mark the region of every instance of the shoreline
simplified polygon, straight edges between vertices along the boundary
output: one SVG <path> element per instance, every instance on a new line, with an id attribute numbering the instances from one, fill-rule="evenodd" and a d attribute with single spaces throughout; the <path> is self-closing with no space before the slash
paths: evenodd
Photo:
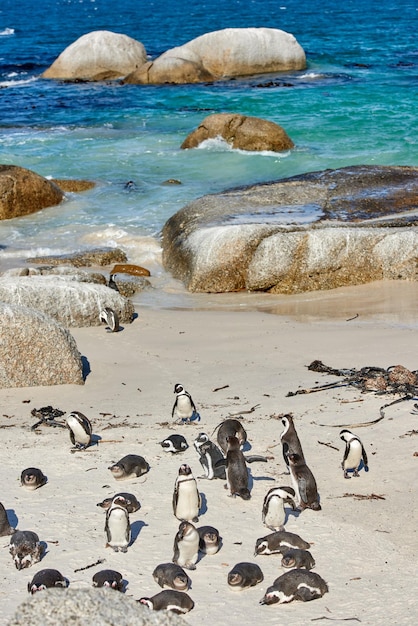
<path id="1" fill-rule="evenodd" d="M 179 525 L 170 508 L 174 484 L 180 463 L 189 463 L 196 478 L 203 474 L 192 442 L 199 432 L 211 434 L 227 415 L 241 412 L 253 453 L 272 456 L 268 463 L 250 465 L 251 501 L 229 498 L 221 480 L 197 480 L 206 504 L 197 525 L 217 526 L 224 540 L 219 554 L 203 557 L 190 574 L 195 608 L 183 618 L 186 623 L 204 626 L 225 620 L 225 615 L 232 615 L 231 623 L 248 626 L 261 619 L 266 626 L 289 620 L 296 626 L 327 616 L 337 620 L 356 619 L 367 625 L 390 623 L 408 626 L 418 606 L 410 584 L 417 573 L 418 535 L 413 514 L 418 504 L 418 496 L 413 479 L 418 443 L 412 432 L 417 429 L 412 400 L 392 406 L 379 423 L 354 430 L 362 440 L 368 453 L 370 470 L 357 479 L 345 480 L 340 466 L 344 447 L 336 425 L 370 421 L 379 416 L 379 408 L 391 399 L 345 387 L 289 397 L 287 392 L 336 380 L 331 376 L 310 372 L 306 366 L 316 358 L 335 368 L 400 365 L 416 370 L 416 324 L 411 322 L 413 299 L 396 320 L 374 317 L 355 301 L 360 317 L 346 322 L 351 313 L 345 304 L 334 317 L 309 317 L 302 321 L 268 311 L 234 310 L 158 309 L 136 304 L 138 318 L 119 333 L 107 333 L 104 327 L 76 328 L 71 331 L 91 370 L 83 386 L 1 389 L 3 450 L 3 485 L 0 499 L 21 530 L 34 530 L 48 546 L 42 561 L 26 570 L 16 571 L 8 551 L 8 537 L 1 537 L 0 561 L 4 578 L 0 591 L 3 613 L 0 624 L 4 626 L 27 596 L 26 585 L 37 570 L 55 566 L 70 580 L 70 588 L 90 587 L 92 574 L 104 567 L 119 570 L 128 582 L 126 594 L 136 599 L 160 591 L 151 574 L 156 565 L 172 559 L 173 539 Z M 253 557 L 255 540 L 270 533 L 260 519 L 264 495 L 273 484 L 288 484 L 281 452 L 279 413 L 292 412 L 307 461 L 317 480 L 323 510 L 290 515 L 285 528 L 310 542 L 317 572 L 329 583 L 329 593 L 314 602 L 265 607 L 258 604 L 267 587 L 284 571 L 277 555 Z M 135 539 L 125 555 L 105 549 L 104 512 L 95 504 L 117 491 L 133 492 L 141 502 L 141 509 L 130 517 Z M 29 430 L 35 421 L 30 410 L 49 405 L 67 412 L 79 410 L 89 417 L 100 442 L 83 453 L 71 454 L 69 436 L 65 430 L 42 427 L 37 434 Z M 182 382 L 192 395 L 202 418 L 198 425 L 176 426 L 171 422 L 174 383 Z M 240 560 L 259 563 L 265 580 L 254 588 L 238 593 L 227 589 L 226 574 Z M 117 482 L 110 476 L 109 465 L 129 453 L 144 455 L 152 470 L 140 479 Z M 19 486 L 20 471 L 29 466 L 39 467 L 48 477 L 48 483 L 32 493 Z M 166 454 L 158 443 L 173 431 L 185 435 L 190 447 L 180 455 Z M 104 557 L 104 565 L 76 572 Z M 396 301 L 389 299 L 391 315 L 396 311 Z"/>

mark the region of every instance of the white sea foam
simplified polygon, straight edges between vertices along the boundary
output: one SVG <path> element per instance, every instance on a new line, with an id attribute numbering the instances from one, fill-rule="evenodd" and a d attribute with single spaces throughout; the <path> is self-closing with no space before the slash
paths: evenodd
<path id="1" fill-rule="evenodd" d="M 25 85 L 34 82 L 39 79 L 36 77 L 31 77 L 27 79 L 15 80 L 11 80 L 1 81 L 0 83 L 0 87 L 15 87 Z"/>
<path id="2" fill-rule="evenodd" d="M 6 28 L 1 31 L 0 32 L 0 36 L 9 36 L 15 34 L 15 29 L 11 28 Z"/>
<path id="3" fill-rule="evenodd" d="M 116 227 L 109 227 L 102 230 L 91 232 L 82 238 L 82 244 L 92 246 L 119 247 L 125 251 L 129 259 L 129 263 L 135 263 L 140 265 L 144 265 L 155 270 L 160 270 L 162 263 L 162 250 L 158 240 L 150 236 L 134 235 Z"/>
<path id="4" fill-rule="evenodd" d="M 196 149 L 221 152 L 235 152 L 247 156 L 252 156 L 257 155 L 262 156 L 285 157 L 290 155 L 290 151 L 280 152 L 266 150 L 258 151 L 253 151 L 233 148 L 225 139 L 220 136 L 219 136 L 205 140 L 198 145 Z"/>

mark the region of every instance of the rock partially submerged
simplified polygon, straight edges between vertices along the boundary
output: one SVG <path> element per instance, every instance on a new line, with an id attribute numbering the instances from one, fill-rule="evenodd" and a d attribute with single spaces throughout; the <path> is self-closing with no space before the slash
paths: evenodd
<path id="1" fill-rule="evenodd" d="M 360 284 L 382 279 L 399 279 L 418 280 L 417 256 L 418 244 L 418 167 L 353 166 L 336 170 L 310 173 L 275 182 L 251 186 L 202 197 L 180 210 L 167 221 L 163 229 L 163 262 L 166 269 L 185 283 L 190 292 L 221 292 L 245 290 L 288 294 Z"/>
<path id="2" fill-rule="evenodd" d="M 57 205 L 64 199 L 64 192 L 53 182 L 27 169 L 14 165 L 0 165 L 0 220 L 13 218 L 31 214 L 45 208 Z"/>
<path id="3" fill-rule="evenodd" d="M 6 388 L 55 385 L 60 384 L 84 384 L 81 356 L 74 339 L 68 331 L 46 314 L 26 307 L 10 305 L 0 302 L 0 388 Z"/>
<path id="4" fill-rule="evenodd" d="M 305 52 L 293 35 L 279 29 L 265 28 L 229 28 L 204 34 L 181 46 L 168 50 L 156 59 L 147 63 L 126 77 L 124 82 L 136 84 L 189 83 L 208 82 L 235 77 L 284 71 L 305 69 L 306 65 Z"/>
<path id="5" fill-rule="evenodd" d="M 76 252 L 67 254 L 54 255 L 37 257 L 27 259 L 27 263 L 49 265 L 65 265 L 70 264 L 76 267 L 107 266 L 117 263 L 124 263 L 128 260 L 126 255 L 120 248 L 97 248 L 80 252 Z"/>
<path id="6" fill-rule="evenodd" d="M 198 128 L 188 135 L 181 146 L 182 149 L 197 148 L 202 142 L 212 138 L 221 137 L 235 149 L 239 149 L 251 151 L 282 151 L 290 149 L 295 146 L 293 142 L 281 126 L 273 122 L 254 117 L 230 113 L 208 115 L 199 125 Z"/>

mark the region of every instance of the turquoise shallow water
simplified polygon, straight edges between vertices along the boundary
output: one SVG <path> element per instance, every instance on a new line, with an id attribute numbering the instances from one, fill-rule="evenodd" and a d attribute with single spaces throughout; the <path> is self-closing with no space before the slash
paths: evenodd
<path id="1" fill-rule="evenodd" d="M 172 5 L 162 1 L 142 3 L 132 0 L 44 0 L 35 4 L 30 0 L 3 0 L 0 10 L 0 163 L 21 165 L 49 177 L 87 178 L 98 182 L 94 190 L 70 197 L 62 204 L 28 217 L 0 222 L 1 266 L 7 266 L 33 254 L 70 251 L 93 245 L 119 245 L 127 251 L 131 261 L 145 263 L 160 272 L 158 235 L 164 223 L 173 213 L 195 197 L 241 185 L 277 179 L 304 172 L 355 164 L 418 165 L 417 137 L 418 45 L 416 40 L 418 8 L 414 0 L 385 1 L 361 0 L 310 2 L 306 0 L 276 2 L 271 0 L 187 3 L 181 0 Z M 114 84 L 63 84 L 38 78 L 66 46 L 88 31 L 106 29 L 124 33 L 141 41 L 151 57 L 204 33 L 231 27 L 265 26 L 279 28 L 292 33 L 307 52 L 308 68 L 304 71 L 208 85 L 176 86 L 135 86 Z M 198 150 L 180 151 L 182 140 L 207 114 L 227 111 L 267 118 L 283 126 L 297 146 L 285 154 L 237 152 L 216 141 Z M 182 185 L 163 185 L 170 178 L 180 179 Z M 126 190 L 125 182 L 134 181 L 134 189 Z"/>

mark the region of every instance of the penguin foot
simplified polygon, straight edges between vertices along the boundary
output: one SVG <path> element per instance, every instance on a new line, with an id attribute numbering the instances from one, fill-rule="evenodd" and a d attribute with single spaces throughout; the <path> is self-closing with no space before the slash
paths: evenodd
<path id="1" fill-rule="evenodd" d="M 347 471 L 344 471 L 344 478 L 346 479 L 350 479 L 351 477 L 349 476 Z"/>

